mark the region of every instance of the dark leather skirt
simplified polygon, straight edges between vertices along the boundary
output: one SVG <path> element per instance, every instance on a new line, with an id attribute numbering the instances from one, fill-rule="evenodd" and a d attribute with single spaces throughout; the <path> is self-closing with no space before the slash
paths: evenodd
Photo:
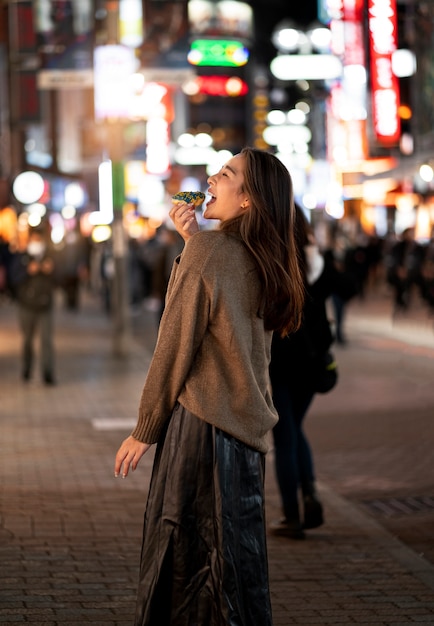
<path id="1" fill-rule="evenodd" d="M 178 404 L 157 447 L 145 515 L 139 584 L 135 622 L 137 626 L 272 626 L 269 592 L 264 505 L 264 455 L 237 440 L 186 411 Z"/>

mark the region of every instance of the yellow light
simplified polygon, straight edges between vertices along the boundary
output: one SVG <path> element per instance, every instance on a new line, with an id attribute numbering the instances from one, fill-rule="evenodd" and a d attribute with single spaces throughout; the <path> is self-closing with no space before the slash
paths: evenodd
<path id="1" fill-rule="evenodd" d="M 73 205 L 69 204 L 67 204 L 62 208 L 61 213 L 62 217 L 67 220 L 72 219 L 75 217 L 76 213 L 76 209 Z"/>
<path id="2" fill-rule="evenodd" d="M 14 209 L 10 206 L 3 208 L 0 212 L 0 236 L 7 242 L 9 242 L 15 237 L 17 229 L 17 215 Z"/>
<path id="3" fill-rule="evenodd" d="M 430 239 L 431 235 L 431 222 L 430 218 L 429 209 L 427 206 L 420 206 L 417 212 L 416 223 L 416 230 L 415 234 L 417 238 Z"/>
<path id="4" fill-rule="evenodd" d="M 406 195 L 408 194 L 400 194 L 396 199 L 396 209 L 401 212 L 405 213 L 405 212 L 409 213 L 409 212 L 413 211 L 414 207 L 413 201 L 412 194 Z"/>
<path id="5" fill-rule="evenodd" d="M 404 120 L 408 120 L 412 118 L 412 112 L 411 108 L 407 105 L 401 104 L 398 109 L 398 114 L 400 118 Z"/>
<path id="6" fill-rule="evenodd" d="M 36 213 L 30 213 L 28 217 L 28 225 L 34 228 L 37 227 L 41 224 L 42 219 L 40 214 L 35 212 Z"/>
<path id="7" fill-rule="evenodd" d="M 243 82 L 240 78 L 236 77 L 232 77 L 227 81 L 226 86 L 226 92 L 231 96 L 236 96 L 240 94 L 243 88 Z"/>
<path id="8" fill-rule="evenodd" d="M 112 231 L 110 225 L 98 225 L 93 229 L 92 234 L 92 240 L 96 243 L 101 243 L 110 239 Z"/>

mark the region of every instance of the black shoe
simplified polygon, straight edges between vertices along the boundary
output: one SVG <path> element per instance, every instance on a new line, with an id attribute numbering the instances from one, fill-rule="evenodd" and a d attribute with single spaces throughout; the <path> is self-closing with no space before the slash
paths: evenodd
<path id="1" fill-rule="evenodd" d="M 301 523 L 297 520 L 288 520 L 285 518 L 274 522 L 270 525 L 270 529 L 273 533 L 277 535 L 299 540 L 301 539 L 305 539 L 305 534 L 302 527 Z"/>
<path id="2" fill-rule="evenodd" d="M 30 372 L 28 371 L 24 371 L 22 375 L 22 379 L 24 382 L 28 382 L 29 381 L 31 377 L 30 376 Z"/>
<path id="3" fill-rule="evenodd" d="M 316 528 L 320 526 L 324 523 L 323 508 L 321 503 L 316 496 L 312 494 L 308 494 L 303 496 L 304 511 L 304 518 L 303 529 L 311 529 Z"/>
<path id="4" fill-rule="evenodd" d="M 48 385 L 54 386 L 56 383 L 52 375 L 51 374 L 47 374 L 45 375 L 44 376 L 44 382 L 47 386 Z"/>

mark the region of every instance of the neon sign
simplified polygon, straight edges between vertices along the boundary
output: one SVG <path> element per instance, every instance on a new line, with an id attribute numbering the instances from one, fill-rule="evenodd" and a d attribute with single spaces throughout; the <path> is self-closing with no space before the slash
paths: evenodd
<path id="1" fill-rule="evenodd" d="M 199 39 L 192 42 L 188 58 L 189 63 L 196 66 L 210 66 L 237 67 L 245 65 L 248 61 L 249 56 L 249 52 L 240 41 L 233 40 Z"/>
<path id="2" fill-rule="evenodd" d="M 199 93 L 214 96 L 224 96 L 235 97 L 244 95 L 248 93 L 248 87 L 247 83 L 238 77 L 234 76 L 225 76 L 214 75 L 210 76 L 197 76 L 195 80 Z"/>
<path id="3" fill-rule="evenodd" d="M 398 80 L 392 70 L 392 55 L 397 46 L 396 0 L 368 0 L 368 13 L 369 37 L 371 60 L 371 79 L 372 103 L 374 122 L 374 130 L 378 141 L 383 144 L 392 144 L 398 141 L 400 134 L 400 121 L 398 113 L 399 105 L 399 85 Z"/>

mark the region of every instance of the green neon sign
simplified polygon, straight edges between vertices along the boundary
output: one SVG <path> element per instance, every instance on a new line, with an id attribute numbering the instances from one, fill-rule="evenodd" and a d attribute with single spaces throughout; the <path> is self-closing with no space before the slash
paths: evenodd
<path id="1" fill-rule="evenodd" d="M 241 42 L 233 40 L 202 39 L 204 40 L 196 40 L 192 42 L 188 58 L 189 63 L 196 66 L 210 66 L 237 67 L 245 65 L 248 61 L 249 56 L 249 52 Z"/>

